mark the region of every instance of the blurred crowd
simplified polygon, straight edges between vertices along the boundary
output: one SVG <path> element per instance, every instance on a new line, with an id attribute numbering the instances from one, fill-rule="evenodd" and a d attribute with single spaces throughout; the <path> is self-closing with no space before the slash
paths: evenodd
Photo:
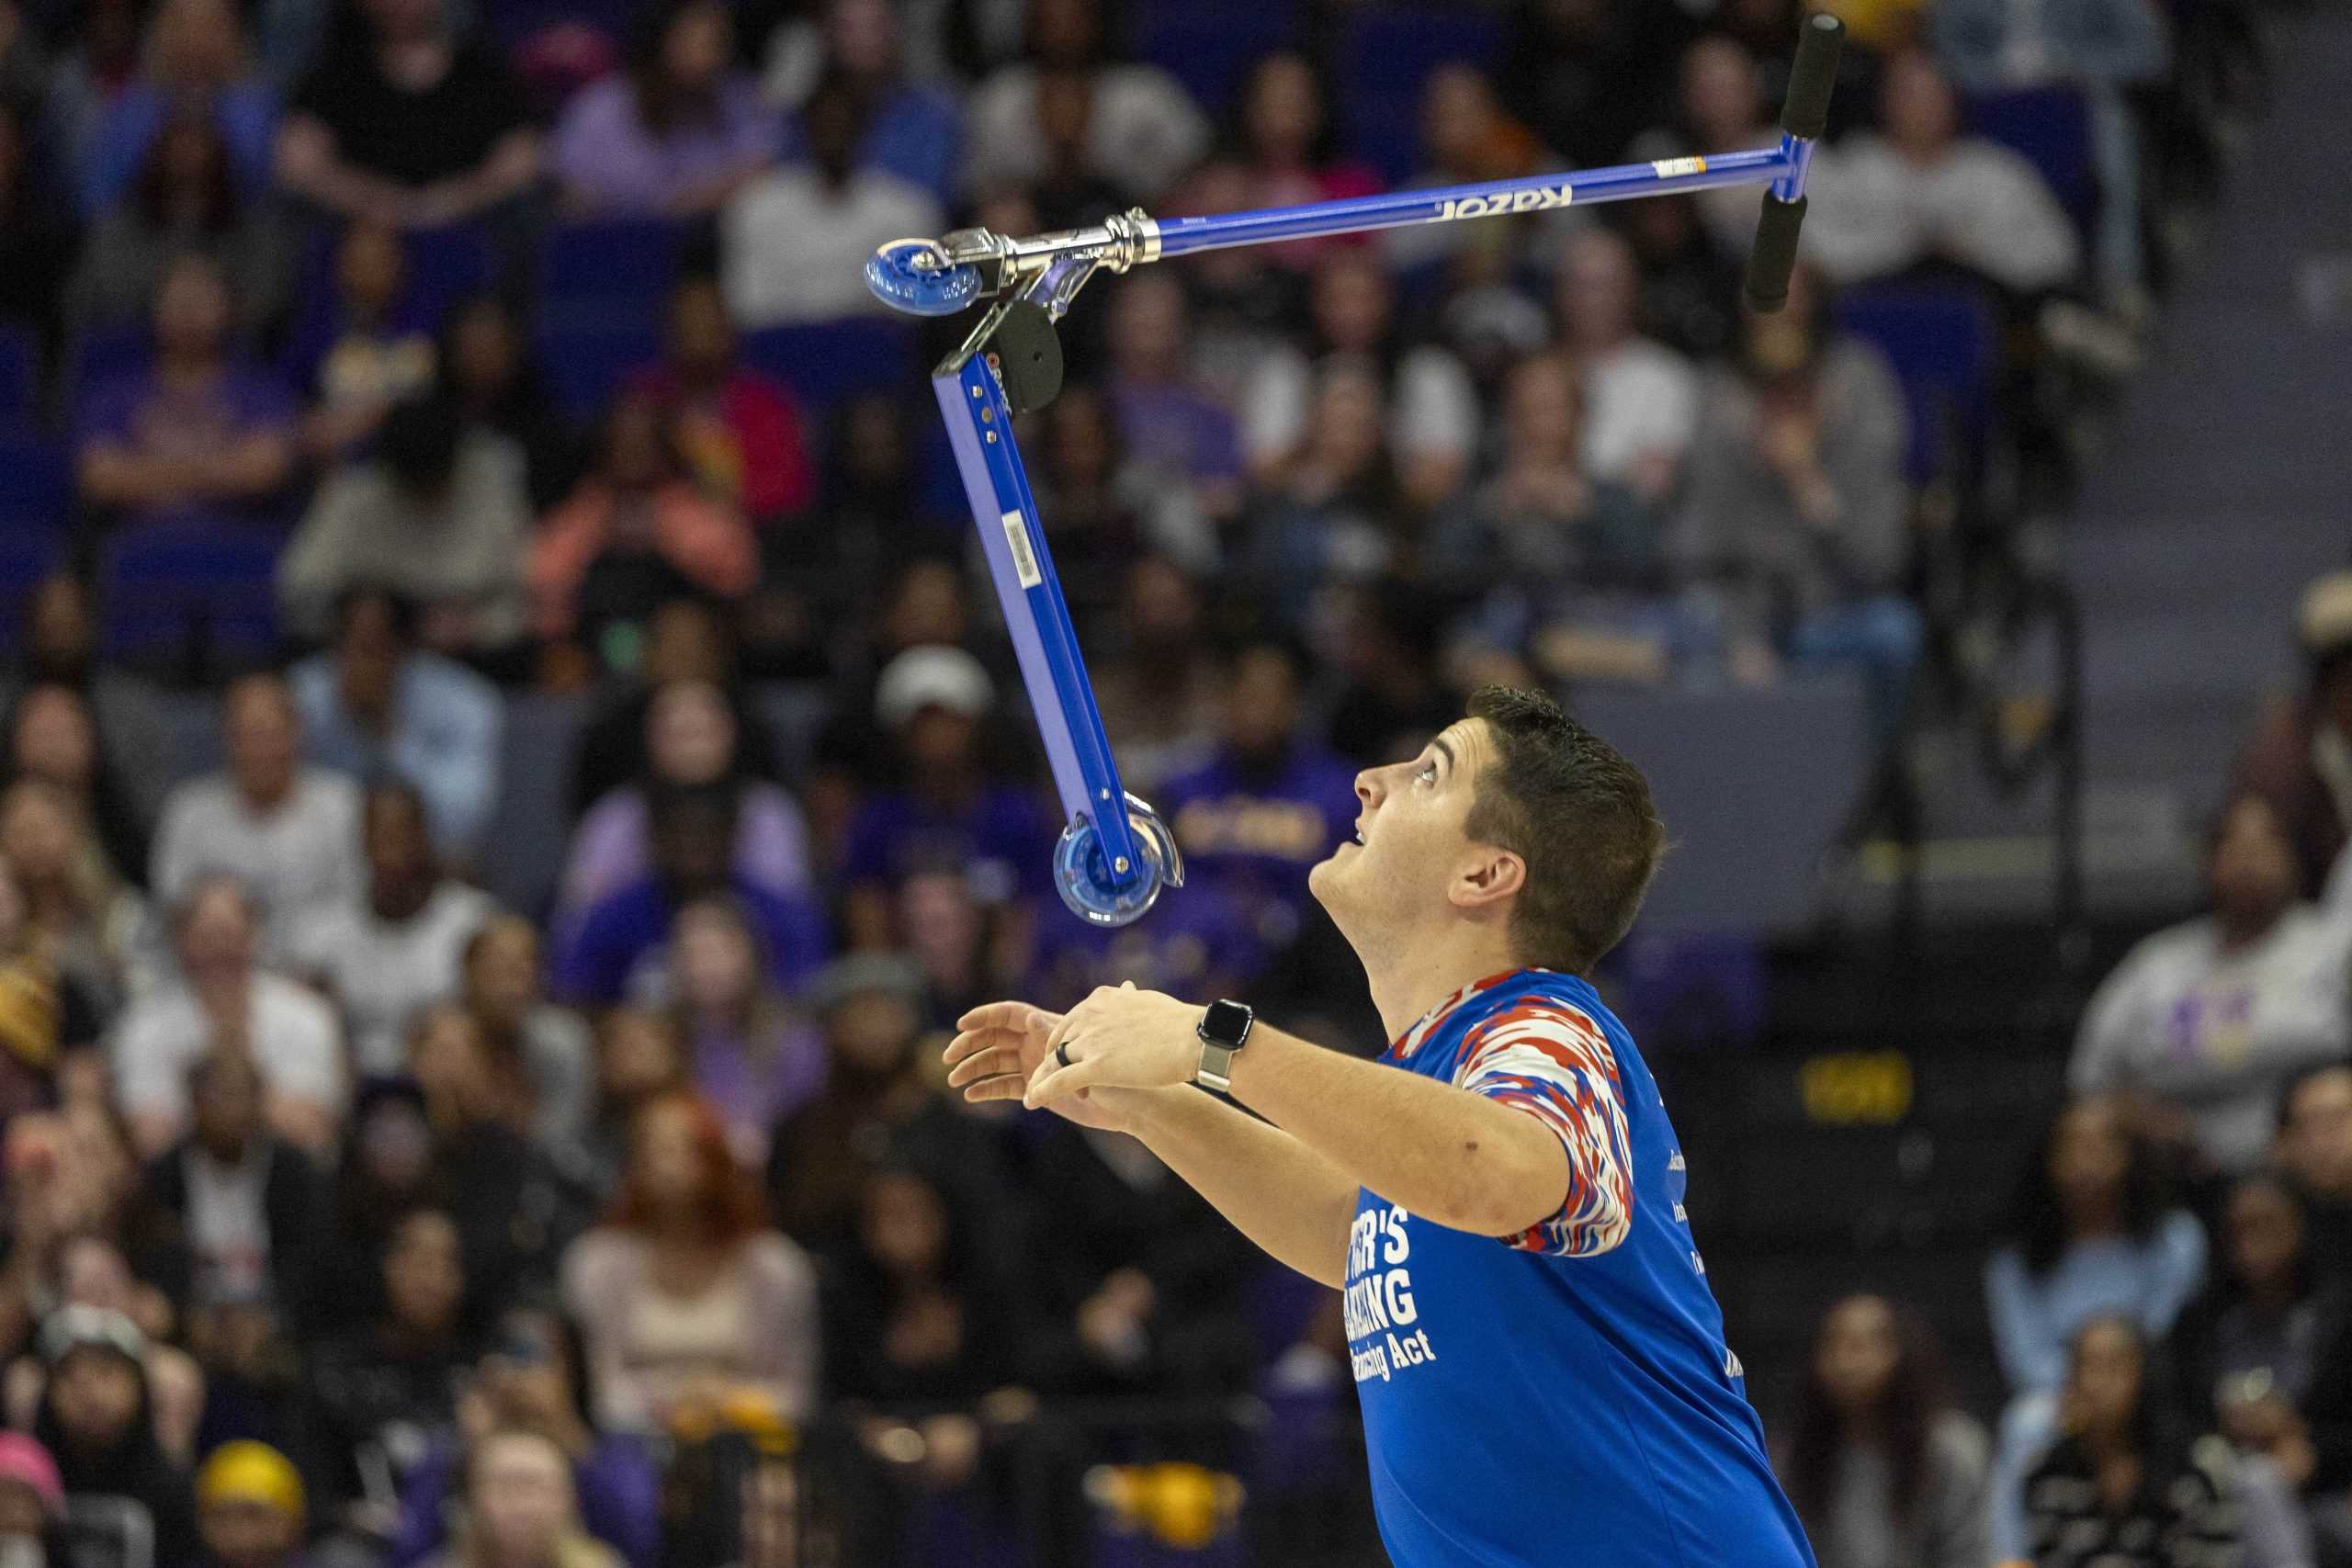
<path id="1" fill-rule="evenodd" d="M 1165 217 L 1769 145 L 1799 27 L 1795 0 L 1131 6 L 1080 0 L 0 0 L 0 513 L 16 646 L 0 695 L 1 1562 L 75 1568 L 1082 1562 L 1365 1557 L 1337 1303 L 1280 1276 L 1134 1144 L 973 1111 L 940 1087 L 934 1045 L 965 1008 L 1008 994 L 1058 1007 L 1106 981 L 1248 998 L 1317 1039 L 1369 1051 L 1379 1030 L 1305 874 L 1349 830 L 1354 769 L 1416 747 L 1479 681 L 1682 688 L 1847 671 L 1882 742 L 1917 707 L 1938 637 L 1922 568 L 1934 528 L 2063 484 L 2076 398 L 2132 364 L 2257 27 L 2229 0 L 1843 0 L 1852 39 L 1788 311 L 1756 317 L 1737 299 L 1752 190 L 1225 252 L 1100 283 L 1064 324 L 1070 381 L 1022 439 L 1125 779 L 1170 822 L 1193 878 L 1142 923 L 1112 932 L 1068 918 L 1049 886 L 1057 819 L 917 363 L 944 345 L 876 316 L 859 269 L 877 243 L 973 221 L 1024 234 L 1141 206 Z M 2314 612 L 2315 694 L 2266 739 L 2213 848 L 2214 922 L 2156 940 L 2093 1009 L 2078 1083 L 1990 1290 L 2017 1399 L 1995 1444 L 1939 1400 L 1932 1353 L 1902 1309 L 1857 1300 L 1833 1313 L 1787 1462 L 1830 1568 L 1983 1568 L 1996 1549 L 2054 1564 L 2222 1563 L 2245 1540 L 2326 1542 L 2328 1392 L 2340 1381 L 2324 1203 L 2351 1196 L 2352 1070 L 2283 1080 L 2345 1052 L 2339 923 L 2309 910 L 2352 820 L 2347 591 Z M 488 892 L 527 704 L 575 703 L 545 900 Z M 1982 406 L 1931 395 L 1885 324 L 1957 313 Z M 2030 158 L 2018 105 L 2075 116 L 2072 152 Z M 211 699 L 217 735 L 186 756 L 188 693 Z M 776 692 L 816 695 L 814 723 L 785 724 Z"/>

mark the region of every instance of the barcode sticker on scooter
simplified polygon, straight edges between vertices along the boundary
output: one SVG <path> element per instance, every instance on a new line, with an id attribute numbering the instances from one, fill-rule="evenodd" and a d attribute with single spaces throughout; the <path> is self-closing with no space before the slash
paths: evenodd
<path id="1" fill-rule="evenodd" d="M 1016 510 L 1002 513 L 1002 522 L 1019 583 L 1024 589 L 1037 587 L 1042 580 L 1023 515 Z"/>

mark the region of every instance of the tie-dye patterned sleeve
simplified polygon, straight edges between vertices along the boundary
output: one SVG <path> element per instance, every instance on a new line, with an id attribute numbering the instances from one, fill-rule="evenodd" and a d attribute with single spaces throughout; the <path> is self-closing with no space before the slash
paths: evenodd
<path id="1" fill-rule="evenodd" d="M 1607 1252 L 1626 1239 L 1634 1203 L 1629 1135 L 1615 1058 L 1605 1036 L 1590 1018 L 1573 1005 L 1543 998 L 1527 998 L 1469 1032 L 1453 1081 L 1457 1086 L 1513 1107 L 1539 1119 L 1559 1137 L 1568 1156 L 1568 1182 L 1564 1203 L 1556 1214 L 1517 1235 L 1502 1238 L 1514 1247 L 1564 1257 L 1587 1257 Z"/>

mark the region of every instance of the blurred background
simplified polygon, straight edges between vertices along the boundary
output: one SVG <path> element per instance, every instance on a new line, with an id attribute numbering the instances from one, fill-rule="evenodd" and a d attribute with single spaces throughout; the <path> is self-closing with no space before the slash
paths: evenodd
<path id="1" fill-rule="evenodd" d="M 1268 1266 L 1135 1144 L 965 1107 L 943 1090 L 936 1047 L 962 1009 L 1007 995 L 1060 1007 L 1102 982 L 1233 997 L 1339 1050 L 1382 1047 L 1354 959 L 1306 893 L 1306 872 L 1350 830 L 1355 769 L 1409 754 L 1484 681 L 1545 684 L 1650 772 L 1675 844 L 1639 928 L 1598 977 L 1662 1078 L 1692 1168 L 1691 1216 L 1776 1453 L 1828 1568 L 2352 1562 L 2352 891 L 2336 873 L 2352 816 L 2352 187 L 2338 168 L 2352 15 L 2328 0 L 1838 0 L 1850 35 L 1789 310 L 1752 318 L 1736 296 L 1758 196 L 1740 190 L 1215 254 L 1098 282 L 1063 324 L 1069 382 L 1021 438 L 1125 780 L 1170 820 L 1194 874 L 1136 926 L 1083 927 L 1050 891 L 1056 807 L 923 372 L 963 329 L 881 314 L 858 271 L 878 243 L 976 222 L 1022 235 L 1141 207 L 1163 218 L 1773 144 L 1799 0 L 0 0 L 0 1562 L 51 1567 L 1377 1564 L 1337 1298 Z"/>

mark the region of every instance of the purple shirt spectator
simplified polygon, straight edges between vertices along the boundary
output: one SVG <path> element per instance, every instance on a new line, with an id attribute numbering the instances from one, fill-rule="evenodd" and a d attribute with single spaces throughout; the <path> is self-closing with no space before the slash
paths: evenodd
<path id="1" fill-rule="evenodd" d="M 1238 480 L 1243 468 L 1238 425 L 1233 415 L 1203 392 L 1184 384 L 1147 385 L 1114 382 L 1109 390 L 1128 455 L 1168 473 L 1202 480 Z"/>
<path id="2" fill-rule="evenodd" d="M 79 183 L 80 208 L 86 218 L 96 219 L 130 192 L 154 142 L 175 115 L 187 112 L 169 90 L 150 81 L 133 81 L 107 102 L 95 127 Z M 268 192 L 277 108 L 276 96 L 264 82 L 250 79 L 220 87 L 210 96 L 209 116 L 226 145 L 237 188 L 250 199 Z"/>
<path id="3" fill-rule="evenodd" d="M 927 191 L 944 206 L 952 206 L 956 196 L 956 178 L 962 156 L 961 117 L 956 101 L 947 94 L 922 85 L 900 84 L 884 90 L 868 107 L 865 129 L 856 143 L 854 158 L 856 167 L 887 173 Z M 785 124 L 782 153 L 785 161 L 801 161 L 810 156 L 797 115 Z"/>
<path id="4" fill-rule="evenodd" d="M 1308 906 L 1307 873 L 1351 833 L 1358 808 L 1352 766 L 1317 743 L 1302 741 L 1262 764 L 1250 765 L 1229 748 L 1198 769 L 1172 777 L 1162 785 L 1159 803 L 1176 835 L 1190 873 L 1232 897 L 1261 940 L 1279 943 L 1295 932 Z"/>
<path id="5" fill-rule="evenodd" d="M 572 1466 L 581 1522 L 588 1534 L 616 1551 L 630 1568 L 656 1568 L 660 1559 L 660 1483 L 657 1471 L 636 1438 L 608 1434 Z M 400 1502 L 400 1522 L 390 1546 L 388 1568 L 413 1568 L 435 1556 L 447 1542 L 450 1507 L 459 1495 L 458 1445 L 453 1438 L 437 1441 L 410 1472 Z"/>
<path id="6" fill-rule="evenodd" d="M 1030 991 L 1039 1005 L 1058 1011 L 1075 1005 L 1096 987 L 1131 981 L 1138 987 L 1189 998 L 1236 994 L 1266 967 L 1268 952 L 1232 898 L 1213 884 L 1202 883 L 1156 907 L 1150 918 L 1125 927 L 1107 928 L 1075 920 L 1054 919 L 1040 924 L 1041 949 Z"/>
<path id="7" fill-rule="evenodd" d="M 292 439 L 298 408 L 284 381 L 262 369 L 230 363 L 202 380 L 169 382 L 155 367 L 127 373 L 100 384 L 85 401 L 76 436 L 76 451 L 85 465 L 96 451 L 121 451 L 152 465 L 214 459 L 260 434 Z M 149 521 L 213 507 L 238 508 L 239 502 L 192 487 L 175 496 L 162 495 L 126 508 L 128 521 Z"/>
<path id="8" fill-rule="evenodd" d="M 1000 785 L 985 786 L 967 807 L 944 807 L 901 791 L 879 795 L 866 802 L 851 829 L 844 861 L 844 879 L 851 884 L 898 886 L 919 871 L 955 870 L 967 876 L 978 902 L 994 903 L 1051 894 L 1050 853 L 1055 835 L 1035 799 L 1025 791 Z"/>
<path id="9" fill-rule="evenodd" d="M 616 1006 L 654 977 L 640 973 L 667 942 L 681 901 L 659 878 L 647 878 L 610 896 L 585 912 L 576 930 L 559 942 L 553 966 L 553 990 L 560 999 L 574 1005 Z M 802 896 L 780 897 L 737 878 L 726 889 L 741 903 L 767 951 L 770 969 L 787 988 L 801 981 L 828 957 L 829 942 L 822 912 L 814 899 Z"/>
<path id="10" fill-rule="evenodd" d="M 620 216 L 667 214 L 682 191 L 753 168 L 775 158 L 782 130 L 777 115 L 761 102 L 754 81 L 732 76 L 719 86 L 712 118 L 684 121 L 659 134 L 647 128 L 639 113 L 637 84 L 627 74 L 616 74 L 582 91 L 567 106 L 553 136 L 552 164 L 566 190 L 601 213 Z"/>
<path id="11" fill-rule="evenodd" d="M 648 803 L 642 791 L 629 787 L 606 795 L 587 812 L 575 830 L 553 921 L 559 931 L 578 922 L 596 902 L 646 875 L 652 866 Z M 742 788 L 733 848 L 732 871 L 743 882 L 786 897 L 807 893 L 812 880 L 806 818 L 790 795 L 773 784 L 748 784 Z"/>

